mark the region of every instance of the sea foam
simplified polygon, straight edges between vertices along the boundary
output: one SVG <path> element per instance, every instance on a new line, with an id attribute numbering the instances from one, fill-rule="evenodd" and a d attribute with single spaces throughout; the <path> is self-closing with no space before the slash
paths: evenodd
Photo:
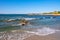
<path id="1" fill-rule="evenodd" d="M 26 20 L 32 20 L 37 18 L 23 18 Z"/>
<path id="2" fill-rule="evenodd" d="M 35 31 L 26 31 L 27 33 L 31 33 L 37 35 L 44 36 L 55 33 L 58 31 L 60 31 L 60 30 L 53 29 L 48 27 L 42 27 L 44 28 L 33 30 Z"/>

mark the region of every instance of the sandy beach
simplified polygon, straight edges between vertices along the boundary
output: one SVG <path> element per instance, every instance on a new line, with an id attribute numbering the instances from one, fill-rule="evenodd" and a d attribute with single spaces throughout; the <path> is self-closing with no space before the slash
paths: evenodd
<path id="1" fill-rule="evenodd" d="M 36 35 L 31 36 L 23 40 L 60 40 L 60 32 L 58 32 L 56 33 L 44 36 L 40 36 Z"/>

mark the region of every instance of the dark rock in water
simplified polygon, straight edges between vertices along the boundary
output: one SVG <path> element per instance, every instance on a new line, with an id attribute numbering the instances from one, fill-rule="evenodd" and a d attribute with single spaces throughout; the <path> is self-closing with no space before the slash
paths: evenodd
<path id="1" fill-rule="evenodd" d="M 22 26 L 27 25 L 30 23 L 26 20 L 24 19 L 20 21 L 20 23 Z"/>
<path id="2" fill-rule="evenodd" d="M 25 24 L 22 24 L 23 27 Z"/>

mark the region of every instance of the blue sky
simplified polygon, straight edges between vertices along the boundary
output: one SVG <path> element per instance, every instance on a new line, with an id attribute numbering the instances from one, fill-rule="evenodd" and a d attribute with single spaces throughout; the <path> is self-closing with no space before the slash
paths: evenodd
<path id="1" fill-rule="evenodd" d="M 8 13 L 13 14 L 26 13 L 33 13 L 46 12 L 56 11 L 60 11 L 60 0 L 0 0 L 0 15 L 1 13 L 6 14 L 10 14 Z"/>

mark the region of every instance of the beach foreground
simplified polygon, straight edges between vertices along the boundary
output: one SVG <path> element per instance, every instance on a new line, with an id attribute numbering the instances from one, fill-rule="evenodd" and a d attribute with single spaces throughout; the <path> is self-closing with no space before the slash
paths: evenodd
<path id="1" fill-rule="evenodd" d="M 28 33 L 24 30 L 11 30 L 13 31 L 4 32 L 0 32 L 0 40 L 60 40 L 60 31 L 58 31 L 52 34 L 41 36 L 43 35 L 37 35 L 33 33 Z"/>
<path id="2" fill-rule="evenodd" d="M 36 35 L 31 36 L 23 40 L 60 40 L 60 32 L 57 32 L 57 33 L 44 36 L 40 36 Z"/>

